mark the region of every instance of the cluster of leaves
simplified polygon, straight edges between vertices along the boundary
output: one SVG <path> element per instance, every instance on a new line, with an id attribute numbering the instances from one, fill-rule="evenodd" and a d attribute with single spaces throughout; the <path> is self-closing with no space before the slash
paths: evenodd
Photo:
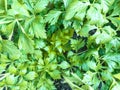
<path id="1" fill-rule="evenodd" d="M 73 90 L 118 90 L 120 87 L 120 0 L 0 0 L 0 90 L 4 89 L 15 90 L 56 90 L 54 83 L 55 80 L 64 79 L 64 81 L 68 83 Z"/>

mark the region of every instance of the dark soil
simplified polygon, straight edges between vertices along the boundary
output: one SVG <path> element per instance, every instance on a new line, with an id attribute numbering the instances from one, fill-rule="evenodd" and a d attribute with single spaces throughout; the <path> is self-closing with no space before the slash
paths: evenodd
<path id="1" fill-rule="evenodd" d="M 66 83 L 65 84 L 64 79 L 59 79 L 61 80 L 56 80 L 55 79 L 54 84 L 57 89 L 58 90 L 72 90 L 68 83 Z"/>

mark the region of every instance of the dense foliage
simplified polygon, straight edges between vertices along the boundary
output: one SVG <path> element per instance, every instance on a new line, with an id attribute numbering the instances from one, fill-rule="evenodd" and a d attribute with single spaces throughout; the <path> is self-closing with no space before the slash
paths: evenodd
<path id="1" fill-rule="evenodd" d="M 120 88 L 120 0 L 0 0 L 0 90 L 62 90 L 119 90 Z M 60 87 L 60 83 L 56 84 L 57 80 L 61 80 L 61 85 L 67 85 L 67 89 Z M 62 89 L 58 89 L 58 86 Z M 70 85 L 65 84 L 67 83 Z"/>

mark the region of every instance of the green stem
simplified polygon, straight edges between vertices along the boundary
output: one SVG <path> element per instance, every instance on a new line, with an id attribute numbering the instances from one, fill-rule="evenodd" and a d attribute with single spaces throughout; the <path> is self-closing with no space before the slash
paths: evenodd
<path id="1" fill-rule="evenodd" d="M 16 20 L 16 21 L 18 25 L 21 29 L 24 34 L 26 34 L 25 30 L 24 29 L 17 19 Z"/>

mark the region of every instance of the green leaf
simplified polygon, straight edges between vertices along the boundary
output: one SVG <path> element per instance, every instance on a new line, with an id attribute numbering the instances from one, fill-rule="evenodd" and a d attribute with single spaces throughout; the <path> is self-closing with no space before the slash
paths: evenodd
<path id="1" fill-rule="evenodd" d="M 87 19 L 90 20 L 91 24 L 95 24 L 95 23 L 99 22 L 100 14 L 97 10 L 96 8 L 92 7 L 91 6 L 87 12 Z"/>
<path id="2" fill-rule="evenodd" d="M 35 42 L 35 47 L 38 48 L 44 48 L 46 45 L 45 41 L 40 39 L 36 39 Z"/>
<path id="3" fill-rule="evenodd" d="M 61 78 L 60 73 L 60 71 L 56 70 L 52 71 L 54 72 L 48 72 L 53 79 L 60 79 Z"/>
<path id="4" fill-rule="evenodd" d="M 87 14 L 87 16 L 86 16 L 88 20 L 90 23 L 91 24 L 95 24 L 101 26 L 108 22 L 106 18 L 102 16 L 104 15 L 101 14 L 101 11 L 96 8 L 96 6 L 92 6 L 88 9 Z"/>
<path id="5" fill-rule="evenodd" d="M 6 84 L 10 85 L 14 85 L 17 81 L 17 77 L 16 77 L 13 75 L 9 75 L 5 78 Z"/>
<path id="6" fill-rule="evenodd" d="M 1 65 L 0 63 L 0 72 L 1 74 L 4 70 L 5 71 L 7 64 L 2 63 Z"/>
<path id="7" fill-rule="evenodd" d="M 6 4 L 6 0 L 0 0 L 0 14 L 6 13 L 4 12 L 8 9 L 5 8 L 7 7 Z"/>
<path id="8" fill-rule="evenodd" d="M 115 30 L 109 26 L 106 26 L 102 29 L 105 31 L 110 35 L 113 36 L 117 35 L 116 34 Z"/>
<path id="9" fill-rule="evenodd" d="M 114 86 L 111 90 L 118 90 L 116 89 L 120 88 L 120 85 L 118 84 Z"/>
<path id="10" fill-rule="evenodd" d="M 23 50 L 27 53 L 33 53 L 34 51 L 34 46 L 33 48 L 34 43 L 33 40 L 30 39 L 27 35 L 21 34 L 20 34 L 18 42 L 19 49 L 22 50 Z"/>
<path id="11" fill-rule="evenodd" d="M 115 16 L 120 15 L 120 8 L 119 10 L 120 5 L 120 1 L 118 0 L 113 0 L 115 1 L 113 5 L 112 4 L 113 11 L 111 15 L 109 16 Z"/>
<path id="12" fill-rule="evenodd" d="M 45 27 L 44 25 L 36 22 L 33 22 L 32 27 L 33 25 L 33 31 L 36 37 L 39 38 L 39 37 L 42 38 L 47 38 L 46 34 Z"/>
<path id="13" fill-rule="evenodd" d="M 2 50 L 2 44 L 0 42 L 0 53 Z M 1 37 L 0 35 L 0 39 L 1 41 Z"/>
<path id="14" fill-rule="evenodd" d="M 33 56 L 37 59 L 43 58 L 42 57 L 42 51 L 38 50 L 35 50 L 34 53 L 35 56 Z"/>
<path id="15" fill-rule="evenodd" d="M 70 2 L 73 0 L 63 0 L 65 8 L 66 7 L 70 4 Z"/>
<path id="16" fill-rule="evenodd" d="M 7 34 L 9 36 L 9 40 L 11 40 L 13 34 L 15 23 L 15 21 L 11 23 L 6 26 Z"/>
<path id="17" fill-rule="evenodd" d="M 15 24 L 15 21 L 11 22 L 11 23 L 4 25 L 3 24 L 1 29 L 3 30 L 1 30 L 3 34 L 7 36 L 9 39 L 10 41 L 12 37 Z"/>
<path id="18" fill-rule="evenodd" d="M 111 39 L 112 41 L 112 36 L 111 36 L 105 32 L 103 32 L 97 36 L 96 40 L 95 40 L 97 44 L 103 44 L 109 42 Z"/>
<path id="19" fill-rule="evenodd" d="M 84 75 L 83 80 L 82 81 L 87 84 L 91 85 L 93 83 L 91 82 L 93 77 L 94 77 L 95 73 L 90 72 L 92 71 L 87 71 Z"/>
<path id="20" fill-rule="evenodd" d="M 114 68 L 117 68 L 117 63 L 120 64 L 120 59 L 119 61 L 120 55 L 119 53 L 109 53 L 105 55 L 104 54 L 103 61 L 104 59 L 107 63 L 109 67 L 108 70 L 113 71 Z"/>
<path id="21" fill-rule="evenodd" d="M 105 72 L 101 72 L 102 80 L 108 81 L 107 80 L 113 81 L 112 80 L 112 76 L 110 72 L 108 71 L 103 71 Z"/>
<path id="22" fill-rule="evenodd" d="M 17 68 L 12 64 L 11 64 L 8 69 L 8 71 L 12 74 L 16 74 L 17 70 Z"/>
<path id="23" fill-rule="evenodd" d="M 73 90 L 99 90 L 97 89 L 106 90 L 115 90 L 119 89 L 120 72 L 120 0 L 0 0 L 0 89 L 21 90 L 47 90 L 66 89 L 70 89 L 69 86 Z M 66 83 L 70 84 L 66 88 Z M 63 87 L 57 87 L 63 84 Z M 56 81 L 59 82 L 61 83 L 56 83 Z"/>
<path id="24" fill-rule="evenodd" d="M 114 39 L 109 43 L 113 45 L 113 48 L 114 46 L 117 50 L 120 46 L 120 38 L 116 38 Z"/>
<path id="25" fill-rule="evenodd" d="M 37 73 L 33 71 L 31 71 L 27 73 L 24 77 L 26 80 L 33 80 L 37 77 Z"/>
<path id="26" fill-rule="evenodd" d="M 69 63 L 66 61 L 62 61 L 64 62 L 61 62 L 59 66 L 63 69 L 66 69 L 70 67 Z"/>
<path id="27" fill-rule="evenodd" d="M 112 50 L 113 50 L 117 51 L 118 49 L 119 47 L 120 49 L 120 39 L 119 38 L 115 38 L 113 39 L 108 43 L 105 44 L 106 52 L 108 52 Z"/>
<path id="28" fill-rule="evenodd" d="M 72 46 L 73 50 L 77 50 L 76 51 L 83 47 L 85 45 L 85 41 L 81 39 L 79 40 L 77 40 L 71 39 L 71 48 Z"/>
<path id="29" fill-rule="evenodd" d="M 34 17 L 32 18 L 28 18 L 25 23 L 24 27 L 26 31 L 28 33 L 28 37 L 29 36 L 33 38 L 34 36 L 38 38 L 46 39 L 47 37 L 45 27 L 44 20 L 42 16 L 39 15 L 37 16 L 34 18 Z"/>
<path id="30" fill-rule="evenodd" d="M 33 38 L 34 36 L 38 38 L 46 39 L 47 37 L 44 23 L 44 20 L 42 16 L 39 15 L 37 16 L 34 18 L 35 17 L 31 18 L 30 18 L 26 21 L 24 26 L 26 31 L 27 32 L 29 36 Z"/>
<path id="31" fill-rule="evenodd" d="M 19 59 L 21 55 L 20 51 L 19 51 L 12 41 L 7 40 L 3 40 L 2 43 L 2 50 L 3 52 L 8 54 L 10 59 L 15 60 L 15 59 Z"/>
<path id="32" fill-rule="evenodd" d="M 26 90 L 27 88 L 27 84 L 29 83 L 22 78 L 20 78 L 19 82 L 17 84 L 20 88 L 20 90 Z"/>
<path id="33" fill-rule="evenodd" d="M 79 9 L 75 15 L 74 17 L 79 20 L 83 21 L 84 17 L 85 19 L 86 11 L 87 7 L 88 9 L 88 4 L 86 3 L 82 3 L 81 5 L 80 3 Z"/>
<path id="34" fill-rule="evenodd" d="M 106 54 L 103 58 L 103 59 L 113 61 L 120 63 L 119 60 L 120 62 L 120 54 L 118 53 L 110 53 Z"/>
<path id="35" fill-rule="evenodd" d="M 19 68 L 22 70 L 19 71 L 19 75 L 25 75 L 27 73 L 27 69 L 25 67 L 23 68 Z"/>
<path id="36" fill-rule="evenodd" d="M 80 79 L 77 75 L 75 75 L 72 77 L 68 77 L 64 76 L 65 81 L 68 83 L 73 90 L 85 90 L 83 89 L 76 84 L 76 81 L 79 81 L 79 83 L 77 84 L 81 85 L 81 82 L 83 84 Z M 76 77 L 74 77 L 74 76 L 75 76 Z"/>
<path id="37" fill-rule="evenodd" d="M 34 11 L 37 13 L 38 13 L 44 10 L 48 4 L 49 2 L 49 0 L 39 0 L 34 7 Z"/>
<path id="38" fill-rule="evenodd" d="M 100 0 L 102 9 L 104 13 L 107 13 L 109 9 L 110 5 L 111 7 L 112 5 L 113 4 L 115 0 Z"/>
<path id="39" fill-rule="evenodd" d="M 81 2 L 77 1 L 76 1 L 74 2 L 73 2 L 68 6 L 65 17 L 65 20 L 70 20 L 75 14 L 79 9 L 79 6 Z"/>
<path id="40" fill-rule="evenodd" d="M 65 20 L 69 20 L 74 17 L 75 13 L 76 15 L 75 17 L 82 20 L 84 18 L 86 9 L 88 7 L 86 6 L 90 4 L 88 3 L 83 3 L 79 1 L 75 0 L 76 1 L 72 2 L 71 3 L 68 7 L 66 11 L 65 18 Z M 76 13 L 77 13 L 78 14 L 76 14 Z"/>
<path id="41" fill-rule="evenodd" d="M 88 37 L 89 35 L 89 31 L 94 29 L 98 29 L 97 28 L 95 25 L 85 24 L 81 29 L 79 33 L 81 36 Z"/>
<path id="42" fill-rule="evenodd" d="M 12 16 L 16 15 L 20 15 L 27 16 L 29 17 L 29 13 L 24 5 L 24 4 L 19 3 L 17 0 L 14 0 L 12 3 L 11 7 L 13 8 L 8 10 L 8 15 L 14 15 Z"/>
<path id="43" fill-rule="evenodd" d="M 4 19 L 0 19 L 0 24 L 7 24 L 11 22 L 12 22 L 14 21 L 10 19 L 10 20 L 5 18 Z"/>
<path id="44" fill-rule="evenodd" d="M 7 56 L 8 55 L 1 54 L 0 57 L 0 61 L 1 63 L 5 63 L 10 62 L 10 61 Z"/>
<path id="45" fill-rule="evenodd" d="M 29 82 L 27 86 L 29 87 L 26 87 L 30 90 L 35 90 L 37 88 L 35 87 L 33 82 Z"/>
<path id="46" fill-rule="evenodd" d="M 45 86 L 43 85 L 42 85 L 39 90 L 47 90 Z"/>
<path id="47" fill-rule="evenodd" d="M 93 61 L 88 61 L 87 63 L 90 69 L 91 68 L 93 70 L 97 70 L 97 66 L 95 62 Z"/>
<path id="48" fill-rule="evenodd" d="M 57 64 L 55 63 L 50 63 L 48 67 L 50 71 L 56 70 L 57 68 Z"/>
<path id="49" fill-rule="evenodd" d="M 116 74 L 113 75 L 113 76 L 118 79 L 120 80 L 120 73 Z"/>
<path id="50" fill-rule="evenodd" d="M 92 80 L 92 82 L 94 85 L 93 86 L 95 89 L 98 88 L 99 84 L 100 86 L 100 81 L 98 77 L 96 76 L 98 75 L 95 75 Z M 96 83 L 96 84 L 95 85 L 95 83 Z"/>
<path id="51" fill-rule="evenodd" d="M 112 16 L 108 17 L 111 21 L 116 27 L 120 28 L 120 19 L 117 17 L 110 17 Z"/>
<path id="52" fill-rule="evenodd" d="M 45 14 L 45 21 L 51 24 L 51 25 L 55 24 L 58 20 L 60 15 L 61 15 L 62 12 L 60 11 L 55 10 L 51 10 L 46 16 Z"/>

